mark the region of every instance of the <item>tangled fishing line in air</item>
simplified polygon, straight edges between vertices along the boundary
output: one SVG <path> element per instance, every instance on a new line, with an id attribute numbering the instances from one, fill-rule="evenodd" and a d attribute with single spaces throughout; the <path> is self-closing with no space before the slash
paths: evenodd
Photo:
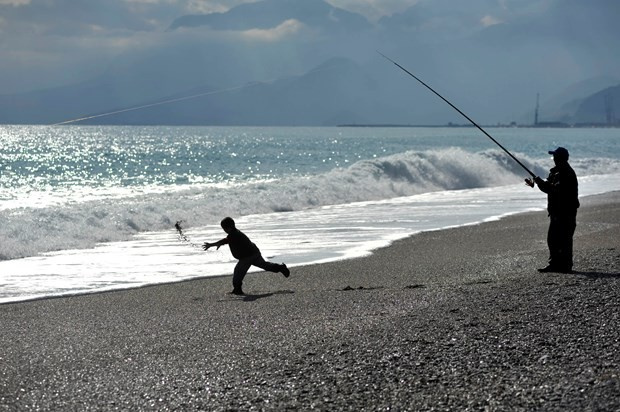
<path id="1" fill-rule="evenodd" d="M 193 242 L 192 242 L 190 238 L 185 234 L 181 225 L 183 222 L 182 220 L 175 222 L 175 228 L 177 231 L 179 241 L 180 241 L 187 244 L 192 247 L 196 248 L 200 248 L 200 245 Z"/>

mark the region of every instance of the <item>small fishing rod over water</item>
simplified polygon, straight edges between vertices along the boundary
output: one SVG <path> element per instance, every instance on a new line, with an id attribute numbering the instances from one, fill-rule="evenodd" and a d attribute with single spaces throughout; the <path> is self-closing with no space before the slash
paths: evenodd
<path id="1" fill-rule="evenodd" d="M 436 95 L 449 105 L 464 117 L 482 132 L 489 138 L 505 152 L 526 171 L 534 178 L 537 176 L 495 139 L 473 120 L 453 104 L 419 78 L 402 66 L 382 53 L 377 51 L 382 57 L 391 62 L 406 73 L 412 77 Z"/>

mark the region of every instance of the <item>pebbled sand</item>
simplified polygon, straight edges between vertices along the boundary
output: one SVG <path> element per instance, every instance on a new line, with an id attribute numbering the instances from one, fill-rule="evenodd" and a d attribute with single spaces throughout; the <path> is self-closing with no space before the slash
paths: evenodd
<path id="1" fill-rule="evenodd" d="M 545 212 L 523 214 L 480 225 L 415 235 L 362 259 L 295 268 L 289 279 L 272 273 L 248 274 L 243 288 L 250 294 L 242 298 L 228 296 L 230 277 L 215 278 L 108 293 L 0 305 L 0 411 L 43 410 L 473 410 L 620 410 L 620 192 L 582 199 L 575 239 L 575 274 L 539 274 L 535 268 L 546 266 L 547 250 L 545 241 L 548 221 Z"/>

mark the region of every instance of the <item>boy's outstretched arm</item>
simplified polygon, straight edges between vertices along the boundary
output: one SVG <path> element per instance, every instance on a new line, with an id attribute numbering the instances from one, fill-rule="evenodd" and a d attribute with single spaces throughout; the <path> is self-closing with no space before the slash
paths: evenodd
<path id="1" fill-rule="evenodd" d="M 225 238 L 213 243 L 206 242 L 203 244 L 203 248 L 206 252 L 210 247 L 216 246 L 218 250 L 222 245 L 229 243 L 227 238 Z"/>

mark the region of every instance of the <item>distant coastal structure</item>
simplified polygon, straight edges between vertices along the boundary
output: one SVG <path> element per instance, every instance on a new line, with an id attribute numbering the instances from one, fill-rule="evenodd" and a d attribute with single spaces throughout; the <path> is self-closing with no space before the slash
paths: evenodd
<path id="1" fill-rule="evenodd" d="M 527 123 L 521 124 L 514 121 L 507 123 L 501 123 L 490 125 L 485 125 L 485 127 L 532 128 L 615 128 L 620 127 L 620 119 L 616 117 L 615 113 L 613 88 L 601 91 L 589 98 L 591 102 L 586 106 L 589 111 L 589 117 L 571 115 L 566 117 L 565 121 L 557 120 L 553 120 L 541 121 L 540 110 L 540 93 L 536 93 L 536 101 L 534 112 L 533 123 L 529 124 Z M 367 123 L 339 124 L 338 127 L 440 127 L 469 128 L 474 126 L 470 124 L 464 124 L 449 122 L 446 124 L 411 124 L 389 123 Z M 620 85 L 614 88 L 619 89 Z M 602 100 L 600 96 L 605 96 Z M 599 98 L 595 98 L 597 94 Z"/>
<path id="2" fill-rule="evenodd" d="M 539 122 L 540 97 L 540 93 L 536 93 L 536 104 L 534 114 L 534 121 L 531 127 L 538 128 L 563 128 L 570 127 L 572 126 L 564 122 L 554 121 L 549 121 Z"/>
<path id="3" fill-rule="evenodd" d="M 605 95 L 605 111 L 607 124 L 611 126 L 617 124 L 615 117 L 613 102 L 613 97 L 610 92 Z"/>
<path id="4" fill-rule="evenodd" d="M 536 103 L 534 119 L 534 126 L 537 126 L 538 124 L 539 103 L 539 101 L 540 94 L 538 93 L 537 93 L 536 98 Z"/>
<path id="5" fill-rule="evenodd" d="M 528 127 L 541 128 L 556 128 L 579 127 L 616 127 L 620 126 L 620 122 L 616 121 L 613 103 L 613 96 L 609 93 L 605 95 L 604 102 L 605 122 L 587 122 L 570 124 L 562 121 L 539 121 L 540 101 L 540 94 L 537 92 L 536 99 L 536 103 L 534 113 L 534 123 Z"/>

